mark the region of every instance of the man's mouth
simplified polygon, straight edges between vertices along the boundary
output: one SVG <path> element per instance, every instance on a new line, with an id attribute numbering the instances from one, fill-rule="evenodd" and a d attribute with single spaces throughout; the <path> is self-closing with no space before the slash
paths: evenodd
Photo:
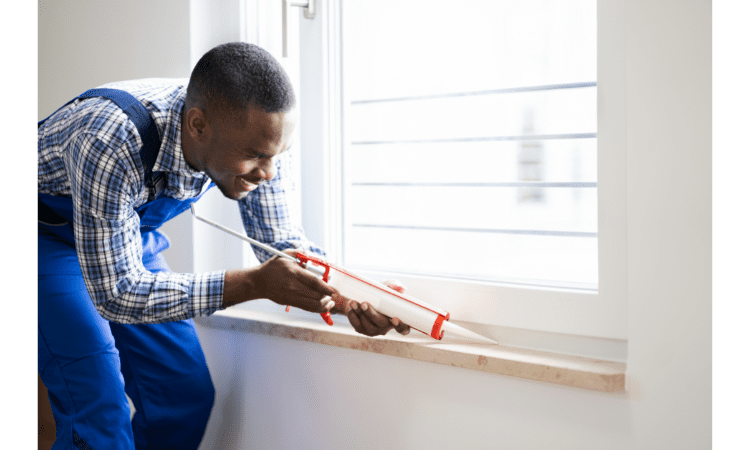
<path id="1" fill-rule="evenodd" d="M 244 179 L 240 178 L 242 186 L 243 186 L 244 190 L 250 191 L 255 189 L 264 181 L 260 180 L 257 182 L 251 182 Z"/>

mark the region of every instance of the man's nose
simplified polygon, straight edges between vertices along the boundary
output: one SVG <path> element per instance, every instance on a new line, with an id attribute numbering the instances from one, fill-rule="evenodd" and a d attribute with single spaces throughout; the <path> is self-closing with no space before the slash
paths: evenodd
<path id="1" fill-rule="evenodd" d="M 260 177 L 268 181 L 272 180 L 276 174 L 275 165 L 273 159 L 269 158 L 263 162 L 259 167 L 259 172 Z"/>

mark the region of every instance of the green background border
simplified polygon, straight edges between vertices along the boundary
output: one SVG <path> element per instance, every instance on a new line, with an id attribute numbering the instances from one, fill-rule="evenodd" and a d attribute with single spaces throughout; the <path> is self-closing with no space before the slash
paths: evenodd
<path id="1" fill-rule="evenodd" d="M 36 439 L 36 205 L 34 198 L 34 173 L 36 169 L 36 159 L 33 152 L 36 115 L 36 14 L 33 1 L 15 1 L 3 5 L 1 33 L 3 50 L 2 77 L 2 140 L 0 144 L 3 157 L 2 191 L 3 195 L 2 210 L 3 249 L 0 263 L 4 292 L 2 296 L 3 309 L 2 342 L 3 368 L 2 372 L 3 392 L 0 414 L 3 431 L 0 440 L 0 448 L 35 448 Z"/>

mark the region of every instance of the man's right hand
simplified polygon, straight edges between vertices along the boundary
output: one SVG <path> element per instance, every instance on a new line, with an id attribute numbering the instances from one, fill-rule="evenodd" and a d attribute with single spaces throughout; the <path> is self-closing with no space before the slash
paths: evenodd
<path id="1" fill-rule="evenodd" d="M 259 266 L 246 269 L 228 270 L 225 275 L 224 298 L 223 306 L 228 307 L 249 300 L 267 298 L 281 305 L 290 305 L 310 312 L 323 313 L 331 309 L 334 303 L 325 297 L 337 293 L 334 289 L 311 273 L 303 269 L 290 260 L 276 257 L 271 259 Z"/>

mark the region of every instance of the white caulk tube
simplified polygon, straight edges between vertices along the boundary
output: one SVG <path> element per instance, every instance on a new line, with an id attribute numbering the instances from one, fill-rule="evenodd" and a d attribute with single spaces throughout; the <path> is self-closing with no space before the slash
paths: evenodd
<path id="1" fill-rule="evenodd" d="M 329 285 L 345 297 L 355 300 L 360 303 L 367 302 L 379 312 L 390 317 L 396 317 L 411 327 L 431 336 L 436 339 L 441 339 L 443 335 L 441 324 L 449 318 L 449 313 L 430 307 L 424 306 L 415 298 L 398 292 L 386 286 L 347 271 L 342 271 L 333 265 L 329 274 Z"/>
<path id="2" fill-rule="evenodd" d="M 449 322 L 450 313 L 425 303 L 409 295 L 398 292 L 381 283 L 377 282 L 345 269 L 341 268 L 314 256 L 298 253 L 298 258 L 308 263 L 308 268 L 311 263 L 325 268 L 323 279 L 345 297 L 356 300 L 361 303 L 366 302 L 373 306 L 378 312 L 390 317 L 396 317 L 411 327 L 428 335 L 439 341 L 443 338 L 445 330 L 457 337 L 489 343 L 497 344 L 497 342 Z"/>

